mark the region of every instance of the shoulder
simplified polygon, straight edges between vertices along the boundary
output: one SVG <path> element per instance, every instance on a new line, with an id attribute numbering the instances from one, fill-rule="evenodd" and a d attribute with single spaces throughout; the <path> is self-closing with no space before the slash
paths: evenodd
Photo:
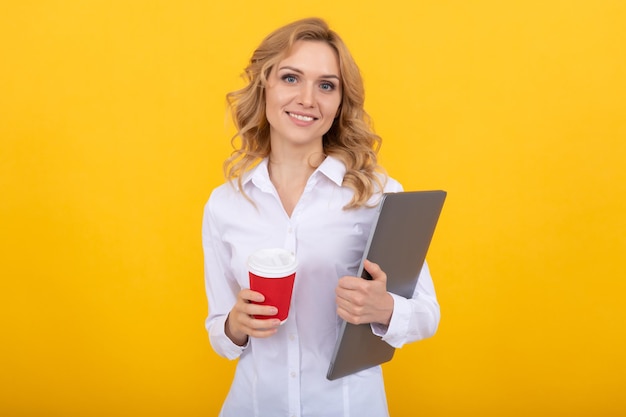
<path id="1" fill-rule="evenodd" d="M 237 189 L 237 185 L 229 182 L 225 182 L 212 190 L 208 199 L 205 205 L 205 212 L 214 212 L 223 208 L 227 210 L 234 205 L 238 204 L 242 197 L 241 192 Z"/>
<path id="2" fill-rule="evenodd" d="M 226 198 L 228 198 L 234 194 L 238 194 L 237 185 L 229 182 L 225 182 L 212 190 L 209 197 L 208 202 L 212 202 Z"/>
<path id="3" fill-rule="evenodd" d="M 375 206 L 379 203 L 381 198 L 384 193 L 389 193 L 402 192 L 403 188 L 401 184 L 395 179 L 385 174 L 379 173 L 379 180 L 383 187 L 381 191 L 377 184 L 374 192 L 366 204 L 371 207 Z"/>
<path id="4" fill-rule="evenodd" d="M 384 192 L 401 192 L 404 190 L 402 185 L 395 179 L 391 177 L 387 176 L 384 178 L 386 179 L 384 188 Z"/>

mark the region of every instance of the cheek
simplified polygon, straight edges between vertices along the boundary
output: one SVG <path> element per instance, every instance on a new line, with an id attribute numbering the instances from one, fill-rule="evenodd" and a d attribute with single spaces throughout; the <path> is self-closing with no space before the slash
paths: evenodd
<path id="1" fill-rule="evenodd" d="M 278 83 L 270 81 L 266 87 L 265 91 L 266 103 L 268 106 L 270 103 L 275 104 L 281 101 L 285 93 L 284 89 Z"/>
<path id="2" fill-rule="evenodd" d="M 325 118 L 333 120 L 338 116 L 341 102 L 341 100 L 333 100 L 328 102 L 325 106 L 324 112 Z"/>
<path id="3" fill-rule="evenodd" d="M 266 109 L 270 110 L 268 109 L 275 107 L 276 105 L 275 103 L 277 102 L 276 95 L 275 91 L 271 89 L 267 89 L 266 92 L 265 99 Z"/>
<path id="4" fill-rule="evenodd" d="M 266 103 L 265 115 L 268 121 L 272 124 L 277 120 L 278 114 L 282 109 L 280 97 L 276 91 L 266 91 L 265 105 Z"/>

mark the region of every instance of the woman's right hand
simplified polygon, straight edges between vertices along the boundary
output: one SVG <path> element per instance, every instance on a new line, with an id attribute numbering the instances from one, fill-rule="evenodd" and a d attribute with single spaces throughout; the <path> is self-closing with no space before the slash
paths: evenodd
<path id="1" fill-rule="evenodd" d="M 253 316 L 271 316 L 277 314 L 277 308 L 273 306 L 268 306 L 251 303 L 254 302 L 263 302 L 265 298 L 261 293 L 247 289 L 243 289 L 238 293 L 237 300 L 230 312 L 225 324 L 225 331 L 227 336 L 236 344 L 242 346 L 247 342 L 249 336 L 260 338 L 264 338 L 274 335 L 277 331 L 281 321 L 275 318 L 271 319 L 258 319 Z"/>

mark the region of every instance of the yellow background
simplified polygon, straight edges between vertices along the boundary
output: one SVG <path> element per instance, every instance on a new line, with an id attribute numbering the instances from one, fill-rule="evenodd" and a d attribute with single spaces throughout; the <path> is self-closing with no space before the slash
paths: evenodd
<path id="1" fill-rule="evenodd" d="M 522 1 L 476 0 L 283 2 L 279 1 L 31 0 L 6 2 L 0 15 L 0 416 L 215 416 L 231 381 L 234 364 L 212 353 L 203 325 L 207 307 L 203 288 L 200 226 L 202 207 L 212 188 L 222 182 L 221 163 L 228 154 L 231 129 L 225 121 L 225 93 L 242 84 L 239 76 L 253 49 L 267 32 L 293 19 L 313 15 L 324 16 L 345 39 L 363 71 L 367 92 L 366 105 L 384 142 L 381 158 L 390 173 L 410 189 L 443 188 L 450 193 L 428 257 L 442 307 L 441 329 L 434 338 L 404 347 L 385 368 L 390 409 L 393 416 L 614 416 L 626 414 L 626 166 L 626 3 L 619 0 Z"/>

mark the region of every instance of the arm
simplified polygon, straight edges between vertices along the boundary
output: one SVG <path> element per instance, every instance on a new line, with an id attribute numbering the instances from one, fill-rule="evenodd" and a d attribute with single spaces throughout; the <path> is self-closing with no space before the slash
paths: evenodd
<path id="1" fill-rule="evenodd" d="M 209 306 L 209 314 L 205 324 L 207 329 L 212 347 L 219 355 L 232 359 L 238 358 L 248 345 L 249 336 L 258 337 L 268 337 L 276 333 L 280 321 L 276 319 L 257 319 L 251 316 L 270 315 L 276 314 L 276 307 L 251 304 L 251 300 L 259 302 L 264 300 L 263 294 L 241 287 L 228 267 L 230 263 L 230 253 L 229 249 L 220 236 L 218 223 L 212 211 L 210 200 L 205 207 L 203 219 L 202 234 L 205 271 L 205 285 Z"/>
<path id="2" fill-rule="evenodd" d="M 225 328 L 226 321 L 231 308 L 235 305 L 240 288 L 235 278 L 226 269 L 230 257 L 228 249 L 221 239 L 216 222 L 211 211 L 211 198 L 204 208 L 202 228 L 202 238 L 204 257 L 204 266 L 205 288 L 209 306 L 209 313 L 204 325 L 208 332 L 210 342 L 216 353 L 229 359 L 234 359 L 240 356 L 246 346 L 238 346 L 226 335 Z"/>

